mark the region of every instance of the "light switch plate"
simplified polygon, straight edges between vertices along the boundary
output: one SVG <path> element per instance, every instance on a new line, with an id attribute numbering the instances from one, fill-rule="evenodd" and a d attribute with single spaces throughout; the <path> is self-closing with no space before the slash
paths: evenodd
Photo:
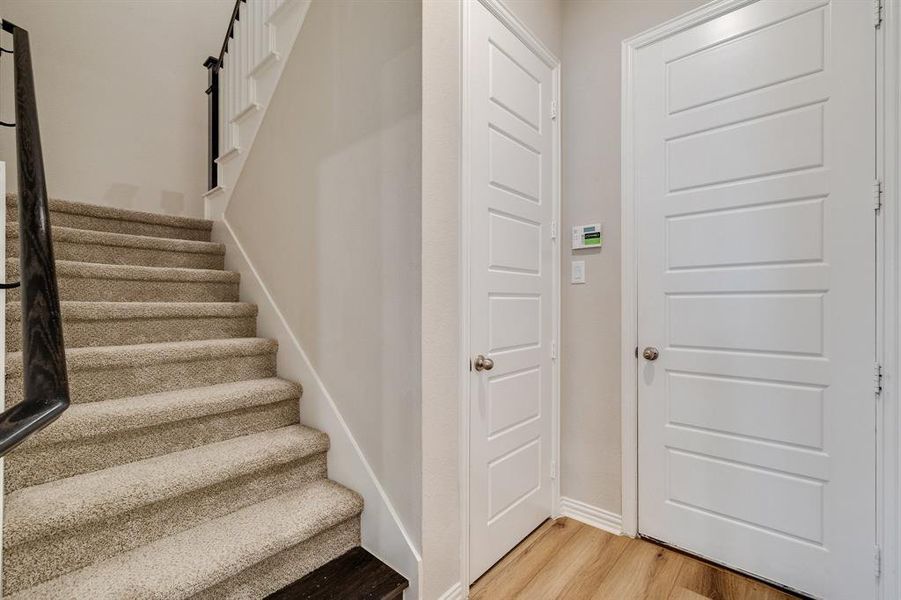
<path id="1" fill-rule="evenodd" d="M 586 281 L 586 274 L 585 261 L 572 261 L 571 266 L 571 284 L 584 284 Z"/>

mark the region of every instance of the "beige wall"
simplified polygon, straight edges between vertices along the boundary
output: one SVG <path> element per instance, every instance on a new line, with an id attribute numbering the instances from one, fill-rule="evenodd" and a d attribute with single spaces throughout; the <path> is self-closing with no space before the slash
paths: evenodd
<path id="1" fill-rule="evenodd" d="M 201 64 L 208 55 L 218 53 L 234 0 L 167 0 L 143 1 L 97 0 L 2 0 L 1 15 L 30 32 L 45 164 L 50 196 L 120 207 L 181 215 L 202 216 L 206 182 L 207 138 L 206 71 Z M 0 116 L 5 120 L 14 121 L 11 89 L 12 61 L 4 56 L 0 86 Z M 9 188 L 16 189 L 14 135 L 5 132 L 0 138 L 0 157 L 9 162 Z"/>
<path id="2" fill-rule="evenodd" d="M 538 39 L 543 42 L 552 53 L 561 59 L 562 47 L 562 0 L 500 0 Z"/>
<path id="3" fill-rule="evenodd" d="M 422 576 L 423 600 L 435 600 L 460 580 L 459 425 L 460 332 L 459 289 L 460 50 L 460 9 L 456 2 L 428 0 L 423 2 L 422 121 L 422 413 L 423 471 Z"/>
<path id="4" fill-rule="evenodd" d="M 561 495 L 619 514 L 621 510 L 620 376 L 620 270 L 620 149 L 621 41 L 704 3 L 699 0 L 563 0 L 562 114 L 563 126 L 563 234 L 574 225 L 604 221 L 606 241 L 602 250 L 573 252 L 565 248 L 562 254 L 562 310 Z M 569 285 L 570 262 L 577 255 L 586 262 L 587 284 Z"/>
<path id="5" fill-rule="evenodd" d="M 416 545 L 420 542 L 421 497 L 420 442 L 420 281 L 421 4 L 414 0 L 391 2 L 358 2 L 351 0 L 325 0 L 313 2 L 224 215 L 321 378 Z"/>

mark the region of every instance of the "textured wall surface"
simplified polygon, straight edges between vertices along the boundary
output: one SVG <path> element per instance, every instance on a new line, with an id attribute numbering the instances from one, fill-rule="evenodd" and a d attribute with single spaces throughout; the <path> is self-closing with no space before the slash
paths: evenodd
<path id="1" fill-rule="evenodd" d="M 203 216 L 203 194 L 206 190 L 207 138 L 206 70 L 201 65 L 207 56 L 218 53 L 233 5 L 231 0 L 154 1 L 78 0 L 3 0 L 0 10 L 5 18 L 30 31 L 44 157 L 50 196 L 116 207 L 189 216 Z M 0 66 L 0 118 L 13 122 L 12 63 L 6 55 Z M 0 157 L 8 162 L 9 190 L 16 190 L 14 135 L 10 131 L 0 136 Z"/>
<path id="2" fill-rule="evenodd" d="M 562 108 L 563 130 L 563 181 L 562 228 L 564 240 L 573 225 L 603 221 L 605 228 L 605 243 L 603 249 L 572 252 L 566 245 L 562 250 L 562 311 L 561 494 L 614 513 L 621 513 L 620 326 L 620 266 L 621 44 L 623 40 L 701 5 L 703 0 L 563 0 L 563 61 Z M 569 285 L 570 262 L 575 258 L 586 261 L 587 284 Z"/>
<path id="3" fill-rule="evenodd" d="M 357 2 L 350 0 L 326 0 L 313 2 L 235 189 L 225 216 L 326 387 L 411 536 L 419 545 L 421 512 L 420 370 L 421 52 L 421 4 L 413 0 L 394 2 Z"/>

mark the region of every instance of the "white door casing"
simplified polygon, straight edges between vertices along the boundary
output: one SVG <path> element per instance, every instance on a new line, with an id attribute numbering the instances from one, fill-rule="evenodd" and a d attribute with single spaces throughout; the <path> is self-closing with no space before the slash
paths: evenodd
<path id="1" fill-rule="evenodd" d="M 634 186 L 639 349 L 658 347 L 659 359 L 638 361 L 639 533 L 817 597 L 836 599 L 874 598 L 876 593 L 875 548 L 875 234 L 872 189 L 875 172 L 875 34 L 869 2 L 760 0 L 638 49 L 633 56 Z"/>
<path id="2" fill-rule="evenodd" d="M 472 358 L 481 353 L 494 361 L 493 370 L 471 370 L 469 381 L 469 578 L 469 584 L 552 514 L 553 406 L 554 373 L 551 348 L 555 338 L 555 246 L 551 231 L 556 209 L 555 123 L 551 115 L 555 91 L 555 71 L 480 2 L 471 2 L 469 8 L 467 120 L 469 203 L 469 347 Z"/>

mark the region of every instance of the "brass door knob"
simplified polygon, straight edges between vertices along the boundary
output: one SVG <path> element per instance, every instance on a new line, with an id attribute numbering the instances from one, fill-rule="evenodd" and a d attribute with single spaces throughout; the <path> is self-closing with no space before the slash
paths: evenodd
<path id="1" fill-rule="evenodd" d="M 475 359 L 473 364 L 476 371 L 480 371 L 484 370 L 488 371 L 492 369 L 494 365 L 494 361 L 480 354 Z"/>
<path id="2" fill-rule="evenodd" d="M 659 356 L 659 351 L 654 347 L 649 346 L 645 348 L 643 352 L 643 356 L 646 360 L 651 361 L 655 361 Z"/>

